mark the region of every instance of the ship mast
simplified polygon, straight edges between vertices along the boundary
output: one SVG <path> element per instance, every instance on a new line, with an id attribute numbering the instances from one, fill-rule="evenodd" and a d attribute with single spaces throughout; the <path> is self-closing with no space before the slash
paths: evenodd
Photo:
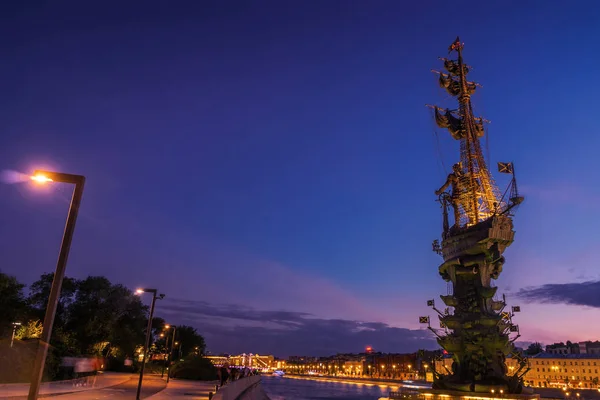
<path id="1" fill-rule="evenodd" d="M 458 37 L 452 47 L 456 46 L 456 50 L 458 54 L 459 81 L 461 90 L 459 96 L 459 108 L 463 123 L 465 136 L 462 142 L 466 148 L 466 154 L 467 168 L 471 192 L 470 199 L 473 205 L 473 212 L 471 223 L 475 224 L 479 222 L 477 186 L 475 179 L 475 170 L 473 152 L 474 142 L 478 140 L 474 137 L 472 128 L 473 116 L 470 101 L 470 95 L 467 88 L 466 72 L 462 57 L 462 47 Z"/>
<path id="2" fill-rule="evenodd" d="M 485 162 L 481 148 L 480 139 L 484 133 L 483 122 L 489 122 L 481 118 L 474 117 L 471 102 L 471 96 L 479 85 L 466 79 L 470 68 L 464 63 L 462 55 L 463 46 L 458 37 L 449 49 L 450 53 L 456 51 L 458 56 L 456 60 L 442 58 L 447 73 L 432 71 L 438 74 L 440 86 L 446 89 L 448 93 L 458 100 L 458 110 L 451 110 L 433 106 L 437 125 L 443 128 L 447 128 L 454 139 L 460 141 L 460 168 L 461 172 L 460 183 L 461 191 L 459 195 L 461 207 L 461 226 L 470 226 L 488 218 L 501 208 L 499 192 Z"/>

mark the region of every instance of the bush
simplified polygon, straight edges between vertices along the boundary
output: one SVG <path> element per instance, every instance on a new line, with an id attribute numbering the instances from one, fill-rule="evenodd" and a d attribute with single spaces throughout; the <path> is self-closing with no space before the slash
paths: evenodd
<path id="1" fill-rule="evenodd" d="M 125 357 L 109 357 L 106 359 L 106 363 L 105 370 L 107 371 L 118 372 L 122 372 L 135 373 L 139 371 L 139 363 L 135 362 L 129 366 L 125 365 Z"/>
<path id="2" fill-rule="evenodd" d="M 38 340 L 22 341 L 15 340 L 11 349 L 9 340 L 0 344 L 0 383 L 19 383 L 30 382 L 33 370 L 33 366 L 36 355 Z M 60 366 L 60 359 L 57 355 L 55 349 L 51 347 L 48 351 L 44 370 L 43 381 L 48 381 L 56 379 Z"/>
<path id="3" fill-rule="evenodd" d="M 209 360 L 198 355 L 192 354 L 182 361 L 174 364 L 171 370 L 171 377 L 179 379 L 200 380 L 207 381 L 216 380 L 218 377 L 216 368 Z"/>

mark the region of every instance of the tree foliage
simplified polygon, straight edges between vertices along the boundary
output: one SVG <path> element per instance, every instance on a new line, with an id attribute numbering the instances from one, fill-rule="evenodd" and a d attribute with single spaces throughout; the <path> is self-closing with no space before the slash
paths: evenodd
<path id="1" fill-rule="evenodd" d="M 68 278 L 64 279 L 53 331 L 52 344 L 64 349 L 65 354 L 72 355 L 82 354 L 104 356 L 111 354 L 124 358 L 133 356 L 136 346 L 144 341 L 148 309 L 132 291 L 120 284 L 113 284 L 105 277 L 91 276 L 82 280 Z M 43 316 L 48 300 L 54 274 L 43 274 L 40 279 L 31 285 L 30 304 L 37 313 Z"/>
<path id="2" fill-rule="evenodd" d="M 23 322 L 22 319 L 26 317 L 28 309 L 27 308 L 27 303 L 23 293 L 24 285 L 18 282 L 16 278 L 0 272 L 0 337 L 3 337 L 9 334 L 12 334 L 13 322 Z"/>
<path id="3" fill-rule="evenodd" d="M 139 296 L 123 285 L 111 283 L 107 278 L 99 276 L 91 276 L 81 280 L 65 277 L 63 281 L 51 338 L 52 356 L 49 360 L 67 356 L 95 355 L 109 358 L 109 365 L 114 364 L 111 359 L 118 365 L 126 358 L 135 358 L 136 352 L 144 343 L 147 328 L 149 307 L 143 304 Z M 24 296 L 24 286 L 13 277 L 0 273 L 0 337 L 9 338 L 13 330 L 12 322 L 22 322 L 15 335 L 20 347 L 24 348 L 36 344 L 33 340 L 39 338 L 42 332 L 42 323 L 47 305 L 54 274 L 44 274 L 29 287 L 29 297 Z M 204 338 L 191 326 L 178 326 L 176 340 L 180 344 L 174 347 L 174 355 L 179 356 L 179 346 L 181 346 L 181 357 L 204 354 L 205 348 Z M 165 339 L 159 336 L 165 326 L 165 320 L 159 317 L 154 317 L 151 326 L 154 352 L 166 352 Z M 50 378 L 56 371 L 50 371 Z"/>
<path id="4" fill-rule="evenodd" d="M 535 355 L 540 353 L 543 352 L 543 348 L 541 343 L 537 342 L 530 344 L 525 352 L 528 355 Z"/>
<path id="5" fill-rule="evenodd" d="M 206 346 L 204 338 L 198 334 L 197 330 L 190 326 L 182 325 L 177 327 L 176 340 L 179 344 L 178 346 L 181 346 L 181 357 L 184 358 L 191 354 L 197 354 L 204 355 Z M 179 351 L 175 354 L 179 355 Z"/>
<path id="6" fill-rule="evenodd" d="M 218 376 L 216 368 L 208 359 L 196 354 L 189 354 L 183 361 L 176 364 L 171 371 L 171 376 L 178 379 L 203 380 L 216 380 Z"/>
<path id="7" fill-rule="evenodd" d="M 53 272 L 42 275 L 39 280 L 35 281 L 30 287 L 30 292 L 28 302 L 39 319 L 43 320 L 49 297 L 54 276 Z M 64 321 L 66 317 L 65 315 L 69 306 L 74 300 L 75 293 L 77 289 L 77 280 L 68 277 L 64 277 L 61 288 L 61 292 L 57 308 L 54 325 L 61 325 Z"/>
<path id="8" fill-rule="evenodd" d="M 20 326 L 17 330 L 15 334 L 15 338 L 19 340 L 33 339 L 41 337 L 42 332 L 43 328 L 41 320 L 36 319 L 35 320 L 31 320 L 24 324 Z"/>

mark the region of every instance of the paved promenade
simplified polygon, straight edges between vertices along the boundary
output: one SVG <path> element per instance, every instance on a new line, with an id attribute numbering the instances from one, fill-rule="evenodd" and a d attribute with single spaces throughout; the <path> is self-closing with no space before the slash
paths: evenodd
<path id="1" fill-rule="evenodd" d="M 149 400 L 175 400 L 179 399 L 200 400 L 208 399 L 209 392 L 215 393 L 215 387 L 218 381 L 193 381 L 170 379 L 167 388 L 152 396 L 148 397 Z"/>
<path id="2" fill-rule="evenodd" d="M 121 384 L 131 379 L 134 375 L 127 373 L 116 373 L 106 372 L 97 375 L 95 381 L 93 376 L 90 378 L 87 385 L 83 385 L 80 381 L 71 380 L 67 381 L 47 382 L 42 384 L 40 390 L 40 397 L 49 397 L 49 395 L 53 395 L 87 391 L 106 388 Z M 0 384 L 0 399 L 19 399 L 27 397 L 29 389 L 29 383 L 21 384 Z"/>
<path id="3" fill-rule="evenodd" d="M 59 400 L 128 400 L 135 399 L 139 374 L 109 373 L 99 374 L 94 382 L 91 378 L 88 385 L 81 385 L 76 381 L 65 381 L 44 383 L 40 391 L 40 398 L 55 398 Z M 172 379 L 166 385 L 166 380 L 157 375 L 145 375 L 140 398 L 152 400 L 208 400 L 210 391 L 214 394 L 217 381 L 192 381 Z M 0 386 L 0 400 L 26 400 L 30 384 L 5 384 Z"/>
<path id="4" fill-rule="evenodd" d="M 139 378 L 139 375 L 135 375 L 128 380 L 118 385 L 107 387 L 100 389 L 94 389 L 58 396 L 56 400 L 132 400 L 136 398 L 137 387 Z M 166 386 L 166 381 L 158 375 L 145 375 L 140 398 L 145 399 L 163 390 Z"/>

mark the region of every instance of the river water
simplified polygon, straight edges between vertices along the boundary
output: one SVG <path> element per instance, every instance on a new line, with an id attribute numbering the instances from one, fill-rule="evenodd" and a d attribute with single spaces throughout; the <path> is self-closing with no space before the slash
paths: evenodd
<path id="1" fill-rule="evenodd" d="M 387 398 L 392 388 L 385 385 L 378 385 L 359 383 L 354 383 L 335 381 L 323 381 L 267 376 L 263 376 L 261 380 L 262 389 L 271 400 L 336 400 L 340 399 L 355 400 L 377 400 L 381 398 Z"/>

